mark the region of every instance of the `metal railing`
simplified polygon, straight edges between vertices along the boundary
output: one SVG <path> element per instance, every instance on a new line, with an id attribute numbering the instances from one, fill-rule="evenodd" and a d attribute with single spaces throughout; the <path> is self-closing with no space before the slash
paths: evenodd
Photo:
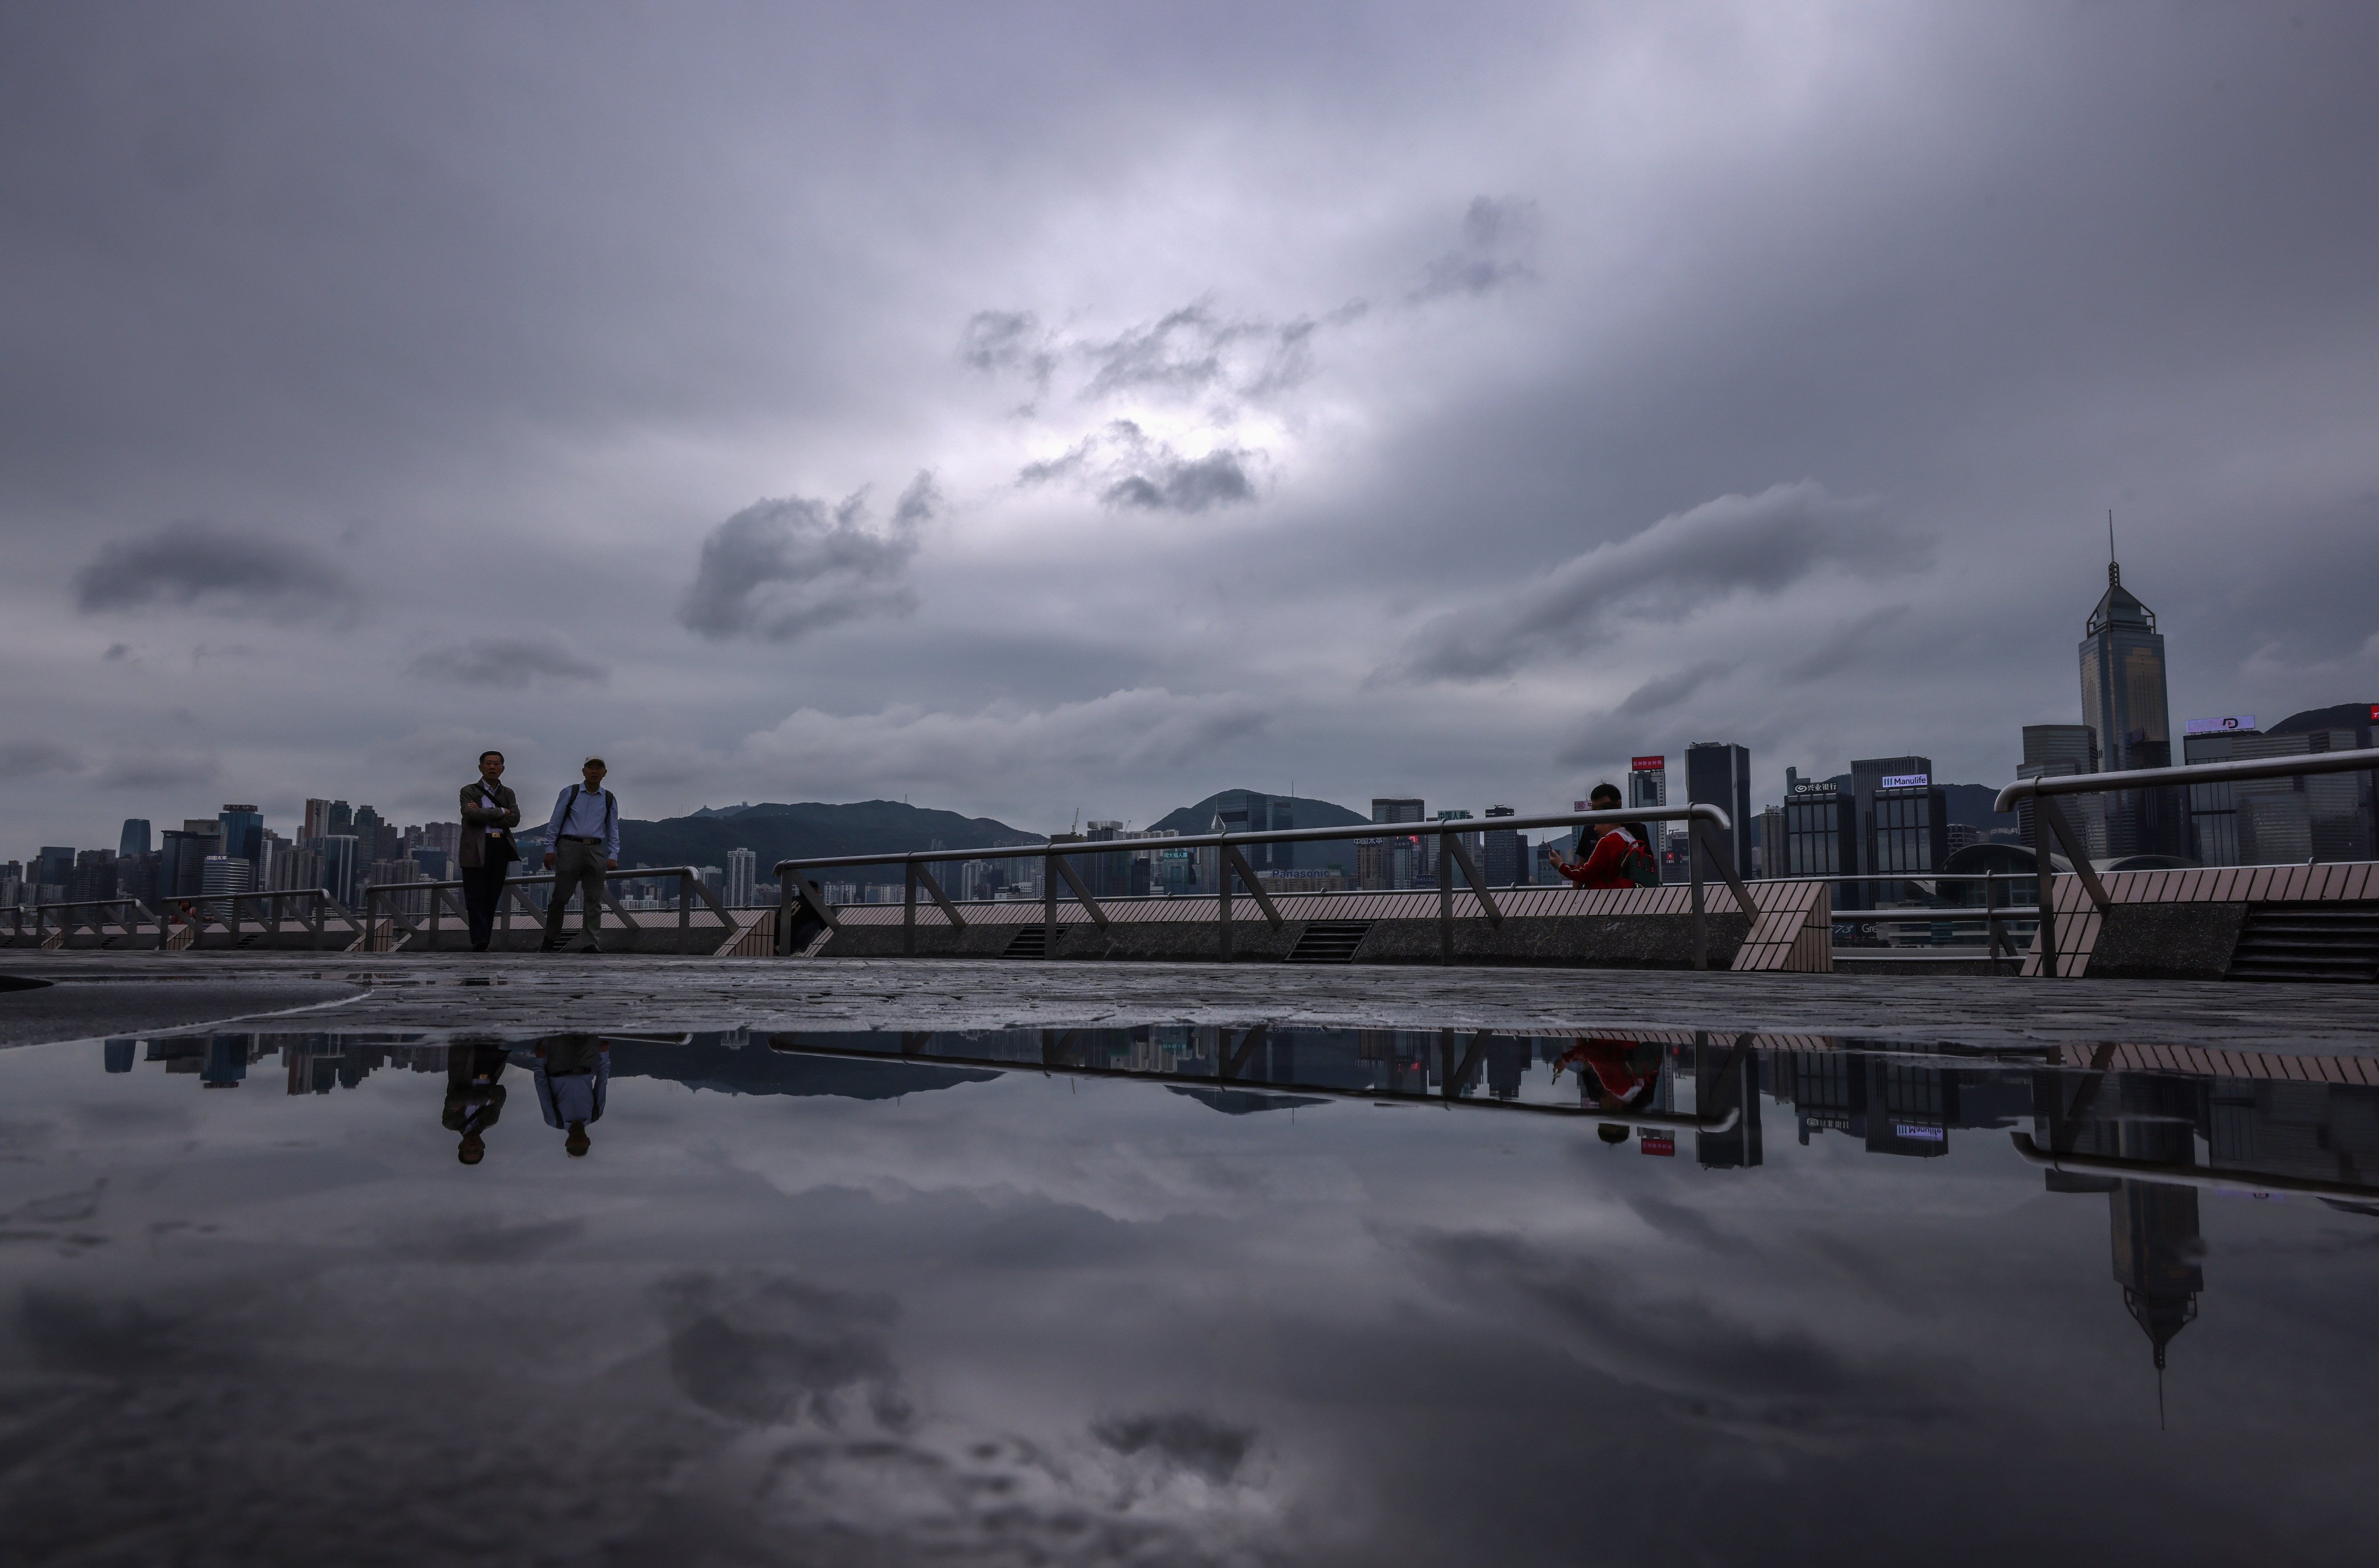
<path id="1" fill-rule="evenodd" d="M 50 937 L 50 916 L 57 916 L 57 935 L 62 941 L 85 926 L 103 936 L 109 923 L 117 925 L 124 935 L 138 938 L 141 916 L 154 922 L 158 913 L 138 898 L 124 897 L 16 906 L 11 911 L 13 923 L 8 941 L 12 946 L 25 939 L 26 915 L 32 915 L 34 943 L 39 946 Z M 109 919 L 103 915 L 81 920 L 69 911 L 88 910 L 120 911 L 127 908 L 139 912 L 138 916 Z"/>
<path id="2" fill-rule="evenodd" d="M 1441 961 L 1452 963 L 1455 945 L 1454 875 L 1457 866 L 1490 925 L 1499 928 L 1504 917 L 1464 838 L 1485 832 L 1660 821 L 1685 821 L 1697 852 L 1688 854 L 1694 967 L 1708 968 L 1708 931 L 1703 867 L 1705 861 L 1719 873 L 1745 913 L 1757 917 L 1757 906 L 1713 836 L 1733 826 L 1722 807 L 1698 802 L 1683 806 L 1583 812 L 1179 836 L 1161 838 L 1077 840 L 965 850 L 941 850 L 791 859 L 774 865 L 780 887 L 778 953 L 791 955 L 795 908 L 805 906 L 829 929 L 839 923 L 813 871 L 898 864 L 904 868 L 903 951 L 914 955 L 918 889 L 922 887 L 953 927 L 964 928 L 965 917 L 927 868 L 929 863 L 1000 859 L 1042 859 L 1045 931 L 1057 929 L 1060 882 L 1100 929 L 1109 925 L 1109 916 L 1070 862 L 1073 856 L 1124 853 L 1153 849 L 1216 850 L 1219 951 L 1226 961 L 1233 956 L 1234 881 L 1243 884 L 1269 927 L 1277 932 L 1284 919 L 1241 850 L 1249 845 L 1438 837 L 1443 849 L 1437 857 Z M 1043 957 L 1056 958 L 1056 941 L 1045 941 Z"/>
<path id="3" fill-rule="evenodd" d="M 440 940 L 441 904 L 467 929 L 468 913 L 460 894 L 465 884 L 458 879 L 368 884 L 363 888 L 366 929 L 377 944 L 384 927 L 391 949 L 404 936 L 425 933 L 432 948 Z M 692 906 L 696 896 L 718 915 L 721 926 L 731 932 L 734 924 L 718 896 L 701 880 L 698 868 L 691 866 L 659 867 L 641 866 L 630 870 L 607 873 L 602 887 L 603 903 L 632 935 L 644 927 L 620 901 L 612 887 L 615 883 L 675 878 L 679 884 L 677 908 L 678 953 L 690 951 Z M 504 934 L 512 932 L 511 917 L 515 902 L 536 922 L 542 925 L 547 914 L 537 908 L 526 890 L 532 887 L 554 885 L 555 873 L 505 878 L 497 910 Z M 396 906 L 398 894 L 429 892 L 427 913 L 419 916 Z M 377 907 L 384 902 L 390 906 L 385 913 Z"/>
<path id="4" fill-rule="evenodd" d="M 2022 961 L 2011 925 L 2036 920 L 2038 910 L 2032 905 L 2001 905 L 1999 900 L 2000 887 L 2025 880 L 2010 872 L 1962 873 L 1894 873 L 1794 875 L 1755 879 L 1759 883 L 1894 885 L 1904 884 L 1983 883 L 1983 904 L 1944 903 L 1910 908 L 1871 910 L 1833 908 L 1830 917 L 1834 924 L 1983 924 L 1986 955 L 1996 974 L 2000 961 Z M 1962 951 L 1972 952 L 1972 947 L 1935 947 L 1929 956 Z"/>
<path id="5" fill-rule="evenodd" d="M 247 923 L 241 912 L 243 906 L 266 904 L 268 911 L 260 924 L 271 947 L 280 946 L 283 906 L 294 900 L 309 904 L 309 918 L 305 921 L 318 949 L 327 935 L 325 914 L 336 914 L 356 935 L 363 932 L 361 921 L 324 889 L 274 889 L 187 894 L 167 899 L 163 911 L 130 896 L 32 906 L 37 944 L 47 936 L 46 916 L 53 911 L 87 909 L 131 909 L 139 911 L 139 917 L 79 921 L 62 918 L 58 933 L 62 940 L 78 929 L 86 927 L 102 935 L 112 923 L 127 936 L 138 938 L 145 923 L 155 922 L 157 949 L 168 947 L 177 925 L 195 939 L 210 927 L 223 927 L 237 944 Z M 23 938 L 25 908 L 18 909 L 11 944 Z"/>
<path id="6" fill-rule="evenodd" d="M 2379 769 L 2379 747 L 2154 768 L 2021 779 L 2004 788 L 1994 801 L 1994 811 L 2008 812 L 2028 799 L 2034 804 L 2033 844 L 2036 866 L 2038 934 L 2035 947 L 2043 957 L 2040 976 L 2052 979 L 2057 973 L 2051 837 L 2061 846 L 2083 887 L 2097 910 L 2104 912 L 2112 903 L 2079 835 L 2058 804 L 2057 796 L 2096 793 Z"/>

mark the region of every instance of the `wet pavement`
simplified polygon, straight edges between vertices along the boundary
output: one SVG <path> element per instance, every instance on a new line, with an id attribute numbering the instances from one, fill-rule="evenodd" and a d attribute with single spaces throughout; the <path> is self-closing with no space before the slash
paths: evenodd
<path id="1" fill-rule="evenodd" d="M 562 955 L 311 956 L 0 952 L 0 976 L 39 975 L 58 981 L 51 994 L 0 993 L 0 1032 L 33 995 L 84 992 L 78 1022 L 58 1024 L 46 1038 L 151 1027 L 145 1019 L 111 1020 L 103 1008 L 165 983 L 338 986 L 339 1029 L 527 1032 L 567 1028 L 665 1030 L 866 1028 L 928 1030 L 1192 1022 L 1431 1027 L 1686 1029 L 1932 1040 L 1962 1045 L 2011 1046 L 2115 1040 L 2229 1047 L 2379 1053 L 2379 1014 L 2371 986 L 1995 979 L 1978 976 L 1747 974 L 1528 969 L 846 959 L 823 961 Z M 225 995 L 203 1018 L 223 1021 L 270 1010 Z"/>
<path id="2" fill-rule="evenodd" d="M 752 991 L 704 1027 L 509 1028 L 513 998 L 457 1031 L 448 986 L 378 983 L 353 1000 L 252 1029 L 141 1031 L 0 1053 L 0 1536 L 22 1562 L 982 1563 L 1885 1562 L 2367 1561 L 2361 1472 L 2376 1431 L 2370 1303 L 2379 1299 L 2379 1061 L 2337 1047 L 2300 1055 L 2265 1029 L 2257 1052 L 2056 1040 L 1941 1044 L 1926 1029 L 1757 1042 L 1709 1029 L 1322 1028 L 1278 1020 L 1121 1022 L 1088 1008 L 1010 1027 L 755 1026 Z M 957 980 L 917 972 L 889 992 L 913 1025 Z M 1518 1012 L 1541 974 L 1489 998 Z M 435 1027 L 378 1027 L 414 1007 Z"/>

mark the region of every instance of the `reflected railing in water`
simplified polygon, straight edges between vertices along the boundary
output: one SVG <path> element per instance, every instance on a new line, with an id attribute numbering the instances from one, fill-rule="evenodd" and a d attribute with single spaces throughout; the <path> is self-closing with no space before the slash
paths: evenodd
<path id="1" fill-rule="evenodd" d="M 2199 1192 L 2305 1196 L 2345 1212 L 2379 1217 L 2379 1065 L 2360 1058 L 2236 1054 L 2200 1064 L 2191 1053 L 2116 1045 L 1965 1055 L 1876 1041 L 1678 1032 L 1588 1035 L 1445 1030 L 1331 1030 L 1263 1024 L 929 1032 L 555 1033 L 525 1040 L 443 1043 L 401 1034 L 184 1034 L 107 1040 L 102 1055 L 109 1074 L 154 1066 L 212 1091 L 267 1081 L 256 1069 L 271 1061 L 287 1095 L 324 1095 L 388 1072 L 442 1079 L 442 1092 L 423 1095 L 465 1164 L 477 1164 L 523 1087 L 569 1157 L 589 1153 L 614 1082 L 648 1078 L 724 1093 L 888 1100 L 1023 1074 L 1155 1082 L 1226 1116 L 1358 1102 L 1526 1111 L 1593 1124 L 1602 1140 L 1673 1159 L 1685 1136 L 1701 1170 L 1745 1172 L 1769 1164 L 1766 1128 L 1788 1117 L 1798 1146 L 1841 1138 L 1893 1161 L 1943 1159 L 1958 1136 L 1984 1132 L 2041 1172 L 2048 1192 L 2107 1195 L 2112 1273 L 2160 1369 L 2168 1345 L 2194 1317 L 2204 1286 Z"/>

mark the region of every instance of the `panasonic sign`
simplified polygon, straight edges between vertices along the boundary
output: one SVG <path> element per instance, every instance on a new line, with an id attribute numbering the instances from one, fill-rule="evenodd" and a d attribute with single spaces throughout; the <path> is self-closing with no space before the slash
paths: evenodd
<path id="1" fill-rule="evenodd" d="M 2191 719 L 2187 723 L 2184 732 L 2191 735 L 2237 731 L 2253 731 L 2258 728 L 2253 715 Z"/>

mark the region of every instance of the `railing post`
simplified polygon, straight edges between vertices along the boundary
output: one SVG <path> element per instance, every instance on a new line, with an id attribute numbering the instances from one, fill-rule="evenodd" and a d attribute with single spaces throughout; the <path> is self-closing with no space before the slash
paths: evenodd
<path id="1" fill-rule="evenodd" d="M 1708 929 L 1701 866 L 1704 850 L 1699 834 L 1694 830 L 1698 826 L 1697 819 L 1687 817 L 1687 849 L 1693 966 L 1697 971 L 1708 969 Z"/>
<path id="2" fill-rule="evenodd" d="M 2044 809 L 2045 798 L 2035 793 L 2033 800 L 2033 846 L 2036 862 L 2036 895 L 2037 919 L 2035 947 L 2040 958 L 2040 978 L 2056 978 L 2058 969 L 2054 906 L 2054 874 L 2051 850 L 2052 829 L 2047 813 Z"/>
<path id="3" fill-rule="evenodd" d="M 779 894 L 776 924 L 775 953 L 779 958 L 791 957 L 792 910 L 796 873 L 790 870 L 783 870 L 779 873 Z"/>
<path id="4" fill-rule="evenodd" d="M 1237 867 L 1226 838 L 1216 847 L 1219 950 L 1221 961 L 1229 962 L 1234 959 L 1232 920 L 1232 881 Z"/>
<path id="5" fill-rule="evenodd" d="M 1452 896 L 1454 860 L 1449 850 L 1446 833 L 1441 828 L 1436 834 L 1442 964 L 1452 965 L 1454 956 L 1453 899 Z"/>
<path id="6" fill-rule="evenodd" d="M 916 925 L 918 885 L 916 862 L 912 859 L 903 862 L 904 879 L 903 897 L 903 956 L 914 957 L 916 949 Z"/>
<path id="7" fill-rule="evenodd" d="M 678 935 L 676 951 L 681 955 L 686 954 L 690 946 L 690 920 L 694 874 L 692 868 L 681 868 L 678 883 Z"/>
<path id="8" fill-rule="evenodd" d="M 1057 938 L 1057 888 L 1060 874 L 1057 868 L 1058 856 L 1054 850 L 1045 854 L 1045 914 L 1043 959 L 1054 959 Z"/>

